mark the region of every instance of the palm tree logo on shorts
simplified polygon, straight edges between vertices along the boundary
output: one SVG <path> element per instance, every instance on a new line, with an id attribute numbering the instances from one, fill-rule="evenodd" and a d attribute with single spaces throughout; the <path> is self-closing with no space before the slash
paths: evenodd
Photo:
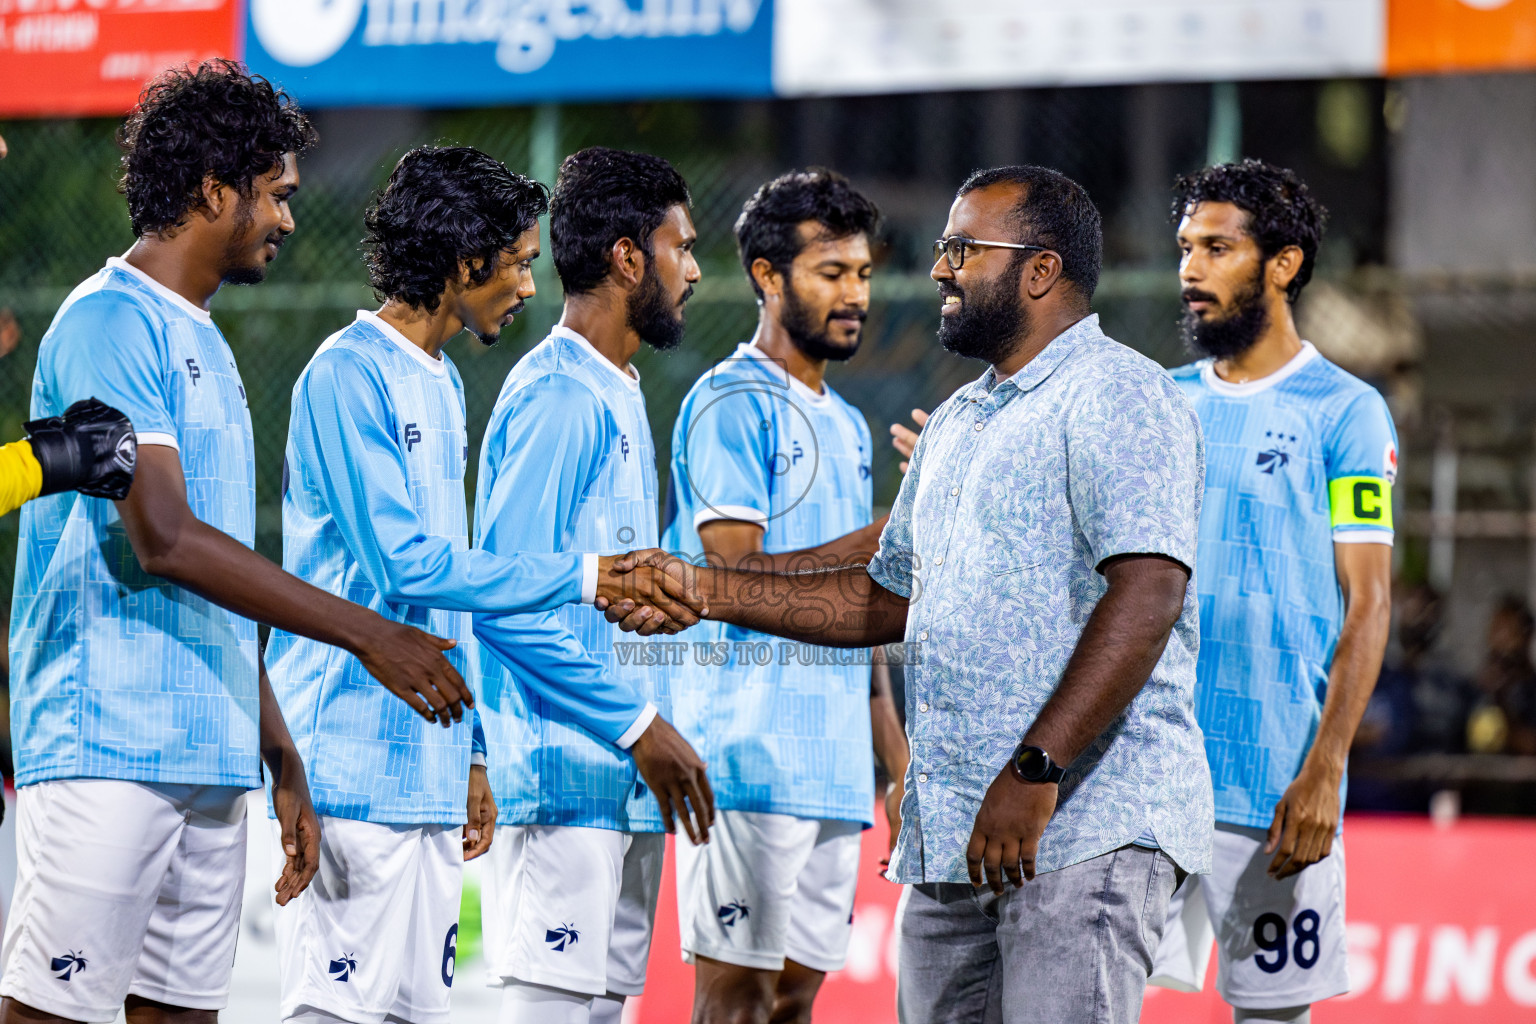
<path id="1" fill-rule="evenodd" d="M 545 941 L 551 944 L 553 951 L 565 952 L 567 947 L 576 944 L 579 939 L 579 933 L 573 924 L 563 924 L 558 928 L 546 930 Z"/>
<path id="2" fill-rule="evenodd" d="M 51 962 L 51 971 L 58 972 L 57 976 L 60 980 L 69 981 L 75 973 L 83 973 L 86 969 L 88 962 L 81 952 L 71 950 L 64 956 L 52 957 Z"/>
<path id="3" fill-rule="evenodd" d="M 726 927 L 730 927 L 739 921 L 749 918 L 749 907 L 738 899 L 733 901 L 718 908 L 717 915 L 722 924 Z"/>
<path id="4" fill-rule="evenodd" d="M 350 981 L 350 977 L 357 969 L 357 962 L 354 954 L 348 953 L 340 957 L 329 961 L 328 970 L 334 980 L 345 983 Z"/>

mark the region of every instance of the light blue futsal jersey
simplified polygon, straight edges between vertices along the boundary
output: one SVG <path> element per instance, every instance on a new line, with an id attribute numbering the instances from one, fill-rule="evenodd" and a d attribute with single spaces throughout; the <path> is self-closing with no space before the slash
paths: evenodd
<path id="1" fill-rule="evenodd" d="M 669 681 L 659 645 L 623 631 L 590 606 L 565 606 L 540 622 L 535 616 L 476 617 L 475 630 L 482 643 L 482 718 L 491 755 L 488 768 L 502 823 L 571 825 L 639 832 L 662 831 L 659 806 L 623 751 L 659 713 L 669 715 Z M 476 544 L 493 551 L 582 551 L 613 554 L 657 545 L 657 479 L 653 443 L 638 378 L 622 371 L 573 331 L 557 325 L 548 337 L 519 361 L 505 381 L 485 433 L 477 481 Z M 555 630 L 542 645 L 517 642 L 513 631 Z"/>
<path id="2" fill-rule="evenodd" d="M 1393 543 L 1391 492 L 1397 469 L 1396 432 L 1384 400 L 1375 389 L 1332 364 L 1309 345 L 1276 374 L 1243 385 L 1221 381 L 1208 358 L 1172 372 L 1199 415 L 1206 441 L 1205 494 L 1195 577 L 1199 596 L 1201 633 L 1196 703 L 1214 784 L 1216 821 L 1267 829 L 1279 800 L 1298 772 L 1316 734 L 1344 609 L 1335 568 L 1334 543 Z"/>
<path id="3" fill-rule="evenodd" d="M 95 777 L 167 784 L 259 786 L 258 642 L 255 624 L 140 568 L 113 502 L 67 492 L 31 501 L 21 512 L 11 631 L 11 723 L 17 786 L 58 778 Z M 76 401 L 94 396 L 129 416 L 141 444 L 178 448 L 190 509 L 197 518 L 250 547 L 254 540 L 254 459 L 252 430 L 243 387 L 232 353 L 207 312 L 115 257 L 68 296 L 40 345 L 31 398 L 32 417 L 56 416 Z"/>
<path id="4" fill-rule="evenodd" d="M 671 488 L 676 516 L 663 538 L 666 549 L 701 562 L 700 525 L 721 518 L 763 525 L 763 551 L 779 554 L 814 547 L 868 525 L 872 518 L 871 437 L 863 416 L 827 385 L 819 396 L 750 342 L 699 379 L 683 401 L 673 432 Z M 870 668 L 863 652 L 846 664 L 821 664 L 813 659 L 831 652 L 719 622 L 705 622 L 688 632 L 689 639 L 728 644 L 729 661 L 723 668 L 689 657 L 678 671 L 674 700 L 678 728 L 707 761 L 718 805 L 722 808 L 872 823 L 873 767 L 869 708 Z"/>
<path id="5" fill-rule="evenodd" d="M 360 311 L 355 322 L 323 343 L 293 388 L 283 508 L 285 569 L 319 588 L 458 644 L 447 657 L 471 686 L 476 673 L 469 611 L 542 609 L 580 598 L 581 555 L 521 556 L 515 561 L 469 550 L 464 483 L 468 449 L 462 382 L 449 358 L 435 359 L 371 312 Z M 429 722 L 371 677 L 357 658 L 338 648 L 274 629 L 268 651 L 269 676 L 308 772 L 314 806 L 320 814 L 391 824 L 456 824 L 463 823 L 472 746 L 484 750 L 471 715 L 447 729 Z"/>

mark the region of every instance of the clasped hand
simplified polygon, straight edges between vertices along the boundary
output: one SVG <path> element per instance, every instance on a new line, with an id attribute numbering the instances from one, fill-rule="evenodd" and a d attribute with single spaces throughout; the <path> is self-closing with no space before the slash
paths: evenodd
<path id="1" fill-rule="evenodd" d="M 646 636 L 660 632 L 674 634 L 697 623 L 708 612 L 693 565 L 656 548 L 628 552 L 622 555 L 600 557 L 595 607 L 624 630 Z"/>

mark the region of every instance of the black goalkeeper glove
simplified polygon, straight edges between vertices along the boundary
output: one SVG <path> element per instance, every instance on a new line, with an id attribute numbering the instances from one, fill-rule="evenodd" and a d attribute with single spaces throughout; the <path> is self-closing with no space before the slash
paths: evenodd
<path id="1" fill-rule="evenodd" d="M 136 438 L 130 421 L 119 411 L 93 398 L 73 403 L 62 415 L 24 423 L 32 450 L 42 469 L 41 497 L 73 489 L 89 496 L 121 500 L 129 493 L 136 463 Z"/>

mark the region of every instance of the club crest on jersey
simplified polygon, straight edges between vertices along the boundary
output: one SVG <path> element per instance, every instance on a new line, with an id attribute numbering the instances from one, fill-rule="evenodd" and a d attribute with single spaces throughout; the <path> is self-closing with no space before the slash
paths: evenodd
<path id="1" fill-rule="evenodd" d="M 1385 447 L 1384 454 L 1383 475 L 1388 485 L 1394 486 L 1398 470 L 1398 458 L 1395 446 L 1389 442 Z"/>
<path id="2" fill-rule="evenodd" d="M 1265 437 L 1270 447 L 1258 453 L 1256 463 L 1262 473 L 1272 476 L 1276 470 L 1285 468 L 1289 462 L 1289 453 L 1285 447 L 1297 441 L 1295 434 L 1287 434 L 1282 431 L 1265 431 Z"/>
<path id="3" fill-rule="evenodd" d="M 564 952 L 568 947 L 576 944 L 579 940 L 579 933 L 573 924 L 564 924 L 557 928 L 546 930 L 545 941 L 550 944 L 553 951 Z"/>
<path id="4" fill-rule="evenodd" d="M 86 970 L 88 962 L 81 952 L 70 950 L 65 955 L 51 958 L 50 969 L 55 972 L 58 980 L 69 981 L 75 973 L 82 973 Z"/>
<path id="5" fill-rule="evenodd" d="M 749 907 L 737 899 L 718 908 L 717 915 L 722 924 L 726 927 L 731 927 L 739 921 L 744 921 L 750 916 Z"/>
<path id="6" fill-rule="evenodd" d="M 349 953 L 329 961 L 328 970 L 333 980 L 345 983 L 350 981 L 350 977 L 357 969 L 357 962 L 354 954 Z"/>

